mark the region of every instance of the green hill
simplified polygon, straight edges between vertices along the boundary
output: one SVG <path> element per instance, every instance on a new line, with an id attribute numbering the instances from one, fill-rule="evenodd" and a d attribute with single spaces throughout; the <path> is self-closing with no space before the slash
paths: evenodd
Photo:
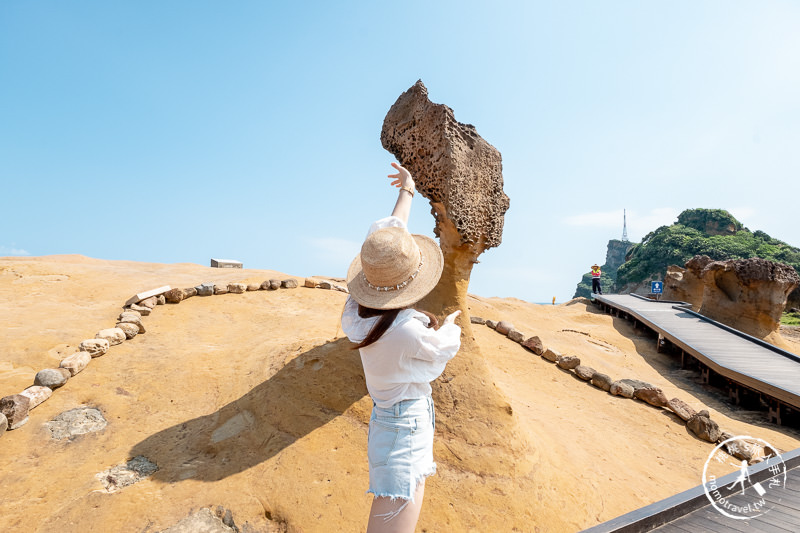
<path id="1" fill-rule="evenodd" d="M 687 260 L 698 254 L 707 255 L 715 260 L 740 259 L 757 257 L 790 265 L 800 274 L 800 250 L 761 231 L 752 232 L 728 212 L 721 209 L 690 209 L 682 212 L 675 224 L 660 227 L 643 238 L 641 243 L 634 244 L 627 253 L 625 262 L 617 269 L 613 276 L 615 282 L 609 289 L 617 290 L 626 285 L 637 284 L 649 279 L 664 279 L 667 266 L 672 265 L 683 266 Z M 576 292 L 576 296 L 586 296 L 581 289 L 588 274 L 585 275 Z M 791 299 L 795 301 L 800 300 L 800 290 L 795 290 Z M 612 273 L 604 270 L 604 274 L 612 278 Z"/>

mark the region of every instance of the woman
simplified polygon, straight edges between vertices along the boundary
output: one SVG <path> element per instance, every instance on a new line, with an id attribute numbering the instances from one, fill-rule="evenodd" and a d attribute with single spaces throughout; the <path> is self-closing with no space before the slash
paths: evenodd
<path id="1" fill-rule="evenodd" d="M 436 318 L 411 307 L 435 287 L 441 275 L 443 264 L 441 249 L 433 239 L 420 235 L 412 235 L 406 230 L 414 191 L 412 175 L 397 163 L 391 163 L 398 173 L 390 175 L 392 185 L 399 187 L 399 196 L 391 216 L 373 223 L 359 254 L 351 264 L 347 277 L 350 294 L 342 316 L 342 329 L 360 351 L 367 387 L 374 404 L 369 426 L 368 449 L 370 492 L 374 494 L 367 532 L 414 532 L 422 504 L 425 478 L 436 471 L 432 450 L 435 419 L 430 383 L 442 373 L 447 362 L 454 357 L 460 347 L 460 327 L 454 323 L 461 311 L 449 315 L 438 330 Z"/>

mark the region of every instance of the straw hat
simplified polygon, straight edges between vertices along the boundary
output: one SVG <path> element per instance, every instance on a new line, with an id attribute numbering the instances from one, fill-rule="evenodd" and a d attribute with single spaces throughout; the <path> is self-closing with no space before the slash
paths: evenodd
<path id="1" fill-rule="evenodd" d="M 405 228 L 391 227 L 377 230 L 368 236 L 361 248 L 361 252 L 353 261 L 348 269 L 347 280 L 348 288 L 353 299 L 363 306 L 375 309 L 399 309 L 417 302 L 429 293 L 436 285 L 440 279 L 443 267 L 443 255 L 436 241 L 427 236 L 410 234 Z"/>

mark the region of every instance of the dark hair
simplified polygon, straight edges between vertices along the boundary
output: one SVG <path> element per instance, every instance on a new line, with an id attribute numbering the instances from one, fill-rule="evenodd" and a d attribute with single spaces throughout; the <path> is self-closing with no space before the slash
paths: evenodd
<path id="1" fill-rule="evenodd" d="M 358 304 L 358 315 L 362 318 L 367 318 L 380 317 L 362 342 L 353 347 L 353 349 L 359 349 L 370 345 L 378 341 L 393 323 L 402 309 L 379 310 L 363 306 Z M 428 328 L 438 329 L 438 319 L 432 314 L 423 310 L 416 310 L 429 318 Z"/>

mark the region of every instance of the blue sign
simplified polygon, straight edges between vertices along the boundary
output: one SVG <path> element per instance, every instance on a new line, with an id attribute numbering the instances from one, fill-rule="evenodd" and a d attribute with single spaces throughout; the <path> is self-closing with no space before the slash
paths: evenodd
<path id="1" fill-rule="evenodd" d="M 661 281 L 652 281 L 651 284 L 651 293 L 654 294 L 661 294 L 663 291 L 663 282 Z"/>

